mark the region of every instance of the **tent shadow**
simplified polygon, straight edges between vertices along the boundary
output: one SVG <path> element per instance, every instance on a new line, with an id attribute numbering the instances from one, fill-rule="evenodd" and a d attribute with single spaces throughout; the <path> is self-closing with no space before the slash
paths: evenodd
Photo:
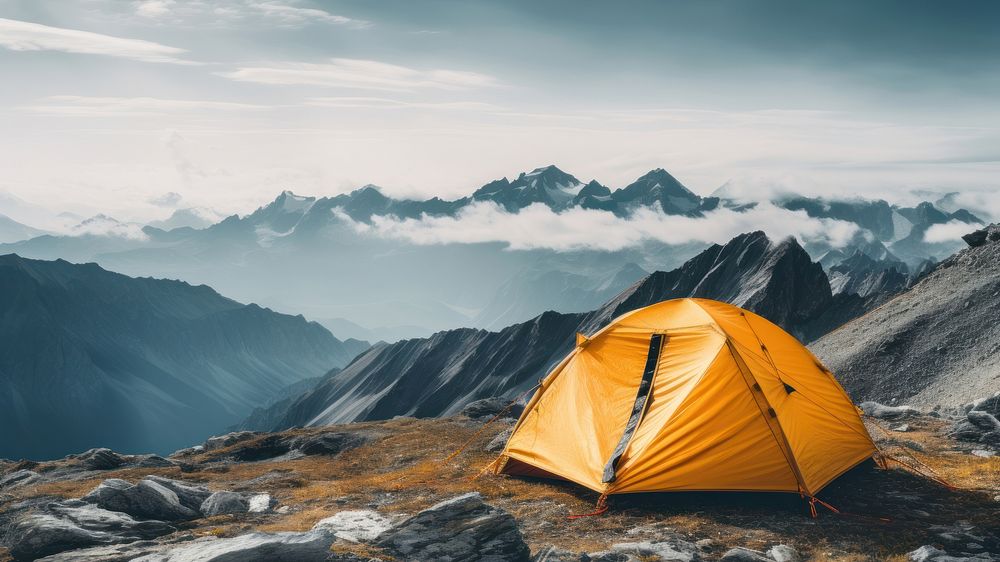
<path id="1" fill-rule="evenodd" d="M 911 530 L 922 535 L 933 525 L 954 526 L 960 520 L 994 532 L 1000 532 L 1000 518 L 995 518 L 996 502 L 987 494 L 975 491 L 950 489 L 932 480 L 901 469 L 881 470 L 871 461 L 866 461 L 833 481 L 818 494 L 819 498 L 838 509 L 838 515 L 817 504 L 818 516 L 813 527 L 829 528 L 832 536 L 841 531 L 860 530 L 878 535 L 880 527 L 888 535 L 897 535 Z M 787 531 L 789 521 L 811 520 L 808 502 L 797 494 L 778 492 L 719 492 L 666 492 L 613 495 L 609 499 L 610 513 L 647 519 L 651 517 L 694 516 L 705 518 L 715 523 L 735 525 L 779 532 Z M 561 482 L 565 490 L 585 501 L 593 501 L 594 493 L 569 483 Z"/>

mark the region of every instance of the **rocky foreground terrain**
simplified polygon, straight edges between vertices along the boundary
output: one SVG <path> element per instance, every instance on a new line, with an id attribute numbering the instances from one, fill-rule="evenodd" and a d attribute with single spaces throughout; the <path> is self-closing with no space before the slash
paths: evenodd
<path id="1" fill-rule="evenodd" d="M 168 456 L 123 455 L 101 448 L 50 462 L 0 461 L 0 560 L 213 562 L 418 560 L 423 561 L 724 561 L 1000 560 L 1000 421 L 1000 395 L 948 410 L 921 411 L 914 408 L 865 403 L 870 430 L 884 452 L 915 466 L 932 466 L 955 490 L 896 466 L 884 471 L 867 462 L 826 487 L 820 497 L 843 512 L 823 511 L 813 520 L 799 497 L 785 494 L 645 494 L 610 498 L 610 511 L 601 516 L 567 519 L 592 510 L 595 494 L 569 483 L 479 474 L 503 445 L 513 419 L 487 423 L 503 404 L 498 400 L 479 401 L 452 418 L 420 420 L 409 418 L 265 433 L 243 432 L 224 435 Z M 450 460 L 449 455 L 467 442 L 468 446 Z"/>

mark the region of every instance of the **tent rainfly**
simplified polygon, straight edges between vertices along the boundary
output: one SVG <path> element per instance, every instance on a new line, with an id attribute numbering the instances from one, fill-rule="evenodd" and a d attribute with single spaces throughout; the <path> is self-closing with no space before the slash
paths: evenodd
<path id="1" fill-rule="evenodd" d="M 493 470 L 497 473 L 555 478 L 571 481 L 605 495 L 644 492 L 681 491 L 761 491 L 797 493 L 811 499 L 828 483 L 878 452 L 855 406 L 831 373 L 799 341 L 763 317 L 731 305 L 712 300 L 687 298 L 661 302 L 620 316 L 591 337 L 578 335 L 576 348 L 546 376 L 525 409 Z"/>

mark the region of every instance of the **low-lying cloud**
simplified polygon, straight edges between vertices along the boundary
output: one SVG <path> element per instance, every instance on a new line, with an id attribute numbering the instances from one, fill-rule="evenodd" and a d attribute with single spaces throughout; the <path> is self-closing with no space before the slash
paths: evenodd
<path id="1" fill-rule="evenodd" d="M 371 224 L 351 221 L 356 231 L 382 237 L 402 240 L 421 245 L 498 242 L 507 244 L 511 250 L 549 249 L 558 251 L 589 250 L 614 251 L 637 246 L 648 241 L 676 244 L 692 242 L 723 243 L 739 234 L 762 229 L 774 240 L 792 236 L 804 241 L 825 243 L 833 247 L 843 247 L 860 232 L 859 227 L 846 221 L 812 218 L 802 211 L 790 211 L 766 203 L 744 212 L 722 209 L 708 213 L 703 217 L 693 217 L 668 215 L 659 210 L 641 208 L 628 218 L 619 217 L 610 212 L 575 208 L 558 213 L 541 204 L 531 205 L 516 213 L 507 212 L 493 202 L 479 202 L 465 207 L 455 216 L 423 216 L 418 219 L 402 219 L 392 216 L 373 216 Z M 351 220 L 341 214 L 342 220 Z"/>
<path id="2" fill-rule="evenodd" d="M 962 236 L 982 226 L 978 224 L 971 225 L 962 221 L 955 220 L 942 224 L 932 225 L 924 234 L 924 241 L 930 243 L 954 242 L 960 240 Z"/>

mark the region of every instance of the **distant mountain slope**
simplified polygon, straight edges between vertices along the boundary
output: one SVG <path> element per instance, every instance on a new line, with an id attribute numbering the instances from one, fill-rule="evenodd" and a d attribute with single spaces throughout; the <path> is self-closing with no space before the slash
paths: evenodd
<path id="1" fill-rule="evenodd" d="M 0 214 L 0 243 L 12 243 L 30 239 L 45 234 L 44 231 L 31 227 L 16 221 L 5 215 Z"/>
<path id="2" fill-rule="evenodd" d="M 0 255 L 0 427 L 5 428 L 0 443 L 0 457 L 51 458 L 101 445 L 125 451 L 165 451 L 197 441 L 244 418 L 253 407 L 265 404 L 281 389 L 300 380 L 321 375 L 333 366 L 343 365 L 368 346 L 360 341 L 341 342 L 319 325 L 253 305 L 244 305 L 221 296 L 210 288 L 176 281 L 126 277 L 90 264 L 77 265 L 62 261 L 48 262 Z"/>
<path id="3" fill-rule="evenodd" d="M 792 239 L 774 243 L 760 231 L 736 237 L 724 246 L 714 245 L 674 271 L 651 273 L 598 309 L 586 314 L 565 314 L 547 312 L 531 320 L 496 332 L 468 329 L 444 331 L 427 338 L 374 346 L 339 372 L 328 376 L 310 392 L 278 407 L 282 411 L 259 413 L 255 419 L 268 421 L 264 427 L 250 423 L 246 426 L 259 429 L 389 418 L 398 415 L 433 416 L 452 414 L 474 399 L 518 392 L 531 386 L 572 348 L 576 332 L 592 333 L 618 315 L 666 299 L 696 296 L 729 301 L 769 317 L 793 332 L 807 337 L 825 332 L 843 320 L 864 311 L 865 301 L 856 295 L 833 296 L 822 268 Z"/>
<path id="4" fill-rule="evenodd" d="M 828 334 L 809 346 L 834 371 L 855 400 L 903 401 L 921 405 L 956 405 L 1000 391 L 1000 334 L 997 330 L 997 322 L 1000 317 L 1000 242 L 986 238 L 981 246 L 968 248 L 942 262 L 913 286 L 880 307 Z M 989 234 L 993 238 L 1000 238 L 1000 234 Z"/>

